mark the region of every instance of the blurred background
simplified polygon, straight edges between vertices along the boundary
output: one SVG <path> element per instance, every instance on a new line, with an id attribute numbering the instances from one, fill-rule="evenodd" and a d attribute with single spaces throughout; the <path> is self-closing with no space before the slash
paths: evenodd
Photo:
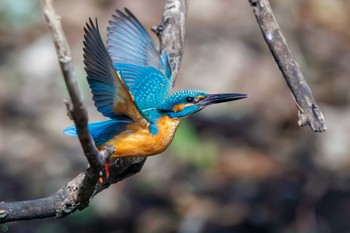
<path id="1" fill-rule="evenodd" d="M 60 220 L 48 219 L 10 223 L 1 226 L 2 231 L 27 233 L 105 232 L 166 233 L 258 232 L 311 233 L 350 232 L 350 57 L 350 2 L 346 0 L 323 0 L 271 1 L 277 19 L 326 119 L 328 131 L 324 133 L 314 133 L 307 127 L 297 127 L 297 111 L 290 93 L 263 39 L 247 0 L 237 1 L 191 0 L 187 23 L 185 53 L 175 89 L 201 89 L 210 93 L 231 92 L 249 93 L 250 98 L 236 102 L 213 106 L 195 115 L 182 124 L 170 148 L 161 155 L 148 158 L 141 172 L 112 186 L 95 197 L 88 208 Z M 44 197 L 53 193 L 88 166 L 77 140 L 62 134 L 63 129 L 72 123 L 67 116 L 63 100 L 68 97 L 48 30 L 38 0 L 0 0 L 0 201 L 14 201 Z M 89 17 L 97 17 L 104 40 L 108 21 L 115 10 L 128 7 L 148 29 L 160 22 L 164 1 L 61 0 L 55 2 L 56 12 L 62 16 L 63 27 L 69 41 L 80 86 L 87 104 L 91 122 L 103 119 L 93 106 L 82 63 L 82 49 L 83 27 Z"/>

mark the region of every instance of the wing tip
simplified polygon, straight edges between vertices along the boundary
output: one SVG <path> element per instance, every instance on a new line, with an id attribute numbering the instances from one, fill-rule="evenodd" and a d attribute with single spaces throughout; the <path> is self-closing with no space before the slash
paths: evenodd
<path id="1" fill-rule="evenodd" d="M 96 16 L 95 19 L 95 24 L 93 21 L 91 17 L 89 17 L 87 22 L 86 23 L 86 27 L 85 25 L 84 30 L 98 29 L 98 21 Z"/>
<path id="2" fill-rule="evenodd" d="M 123 21 L 125 20 L 130 22 L 134 24 L 136 23 L 135 27 L 136 26 L 140 26 L 145 30 L 141 23 L 140 22 L 137 18 L 129 9 L 125 7 L 124 10 L 124 11 L 117 9 L 116 8 L 115 14 L 112 15 L 113 20 L 109 20 L 109 22 L 108 31 L 113 25 L 111 24 L 114 24 L 118 22 L 119 21 Z"/>
<path id="3" fill-rule="evenodd" d="M 94 34 L 99 34 L 99 30 L 97 18 L 96 16 L 95 20 L 95 24 L 91 18 L 90 16 L 88 20 L 88 21 L 83 29 L 84 31 L 84 46 L 86 42 L 94 36 Z"/>

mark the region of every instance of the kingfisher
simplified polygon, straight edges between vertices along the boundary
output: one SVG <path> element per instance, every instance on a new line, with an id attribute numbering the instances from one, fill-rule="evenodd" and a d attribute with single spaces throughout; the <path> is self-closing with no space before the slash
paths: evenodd
<path id="1" fill-rule="evenodd" d="M 126 7 L 123 12 L 117 9 L 107 29 L 107 47 L 105 47 L 100 34 L 97 19 L 93 22 L 90 18 L 84 29 L 84 62 L 88 83 L 92 93 L 94 103 L 98 111 L 109 119 L 104 121 L 89 123 L 88 128 L 95 143 L 99 150 L 112 145 L 115 150 L 110 159 L 129 157 L 145 157 L 161 153 L 169 146 L 180 123 L 183 119 L 201 110 L 209 105 L 246 98 L 246 94 L 233 93 L 221 94 L 211 94 L 198 90 L 183 90 L 170 94 L 174 79 L 172 75 L 171 65 L 168 53 L 165 51 L 161 53 L 158 48 L 145 29 L 138 20 Z M 76 126 L 71 126 L 63 130 L 66 135 L 77 136 Z"/>

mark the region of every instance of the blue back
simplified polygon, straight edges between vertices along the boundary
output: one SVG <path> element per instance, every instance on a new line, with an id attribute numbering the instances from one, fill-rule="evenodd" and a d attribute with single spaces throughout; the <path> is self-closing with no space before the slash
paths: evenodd
<path id="1" fill-rule="evenodd" d="M 160 71 L 153 67 L 142 67 L 134 65 L 128 64 L 121 64 L 117 68 L 121 76 L 127 85 L 131 93 L 133 93 L 134 99 L 137 104 L 138 108 L 142 111 L 142 115 L 154 122 L 155 119 L 152 119 L 152 116 L 148 115 L 148 111 L 146 110 L 154 109 L 160 105 L 168 97 L 170 90 L 170 82 Z"/>

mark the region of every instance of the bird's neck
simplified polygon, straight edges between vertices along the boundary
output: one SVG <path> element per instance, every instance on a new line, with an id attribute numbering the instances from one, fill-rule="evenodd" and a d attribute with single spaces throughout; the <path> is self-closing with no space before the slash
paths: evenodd
<path id="1" fill-rule="evenodd" d="M 163 135 L 165 137 L 169 139 L 165 140 L 169 142 L 167 143 L 170 143 L 174 135 L 176 130 L 180 123 L 180 119 L 174 118 L 170 118 L 170 117 L 166 115 L 162 115 L 164 116 L 159 117 L 158 122 L 157 120 L 156 126 L 158 130 L 157 134 Z"/>
<path id="2" fill-rule="evenodd" d="M 178 122 L 176 125 L 176 128 L 180 121 L 179 119 L 172 118 L 156 109 L 149 109 L 145 111 L 144 110 L 144 114 L 148 117 L 146 118 L 151 119 L 150 126 L 149 124 L 149 129 L 152 135 L 156 135 L 159 131 L 160 124 L 164 124 L 165 121 Z"/>
<path id="3" fill-rule="evenodd" d="M 149 109 L 143 110 L 143 114 L 146 115 L 147 119 L 150 119 L 151 122 L 149 123 L 154 124 L 159 120 L 159 118 L 163 116 L 164 115 L 160 113 L 156 108 L 151 108 L 153 109 Z"/>

